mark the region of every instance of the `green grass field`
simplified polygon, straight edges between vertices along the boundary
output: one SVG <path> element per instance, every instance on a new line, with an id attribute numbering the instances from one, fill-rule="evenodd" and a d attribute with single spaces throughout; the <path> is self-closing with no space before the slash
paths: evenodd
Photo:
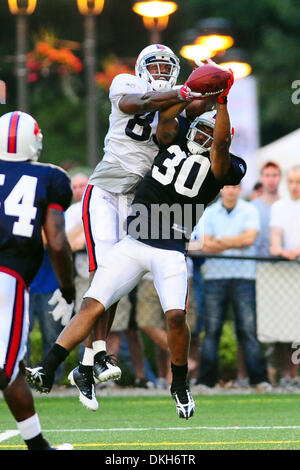
<path id="1" fill-rule="evenodd" d="M 54 445 L 66 442 L 73 444 L 76 450 L 204 450 L 300 449 L 300 395 L 258 395 L 194 396 L 196 403 L 196 415 L 188 421 L 177 418 L 173 400 L 168 396 L 138 397 L 101 397 L 98 411 L 94 412 L 84 409 L 76 397 L 62 398 L 41 397 L 35 399 L 36 407 L 40 417 L 45 437 Z M 20 435 L 9 436 L 6 432 L 17 429 L 3 399 L 0 399 L 0 450 L 23 450 L 25 447 Z"/>

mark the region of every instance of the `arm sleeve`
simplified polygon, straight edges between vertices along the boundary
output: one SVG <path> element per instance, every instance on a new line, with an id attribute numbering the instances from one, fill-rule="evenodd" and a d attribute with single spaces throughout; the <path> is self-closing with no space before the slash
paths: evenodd
<path id="1" fill-rule="evenodd" d="M 232 154 L 230 154 L 231 160 L 231 164 L 229 170 L 229 171 L 225 177 L 222 181 L 223 185 L 238 185 L 242 179 L 245 175 L 247 170 L 247 166 L 245 161 L 243 159 Z"/>
<path id="2" fill-rule="evenodd" d="M 147 82 L 133 75 L 127 74 L 118 74 L 113 80 L 110 87 L 109 96 L 110 101 L 117 107 L 120 100 L 122 96 L 129 94 L 143 94 L 151 90 L 151 86 L 149 89 Z"/>
<path id="3" fill-rule="evenodd" d="M 64 170 L 59 168 L 51 168 L 51 175 L 50 184 L 48 190 L 48 205 L 56 204 L 62 207 L 64 212 L 69 206 L 73 197 L 70 178 Z"/>

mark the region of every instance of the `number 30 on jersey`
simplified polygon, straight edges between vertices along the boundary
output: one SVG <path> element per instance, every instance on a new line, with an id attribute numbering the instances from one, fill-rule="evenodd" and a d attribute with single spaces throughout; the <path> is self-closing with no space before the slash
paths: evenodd
<path id="1" fill-rule="evenodd" d="M 210 168 L 210 161 L 208 158 L 201 155 L 191 155 L 187 157 L 185 152 L 181 150 L 179 146 L 173 145 L 167 149 L 169 153 L 175 155 L 174 158 L 166 158 L 163 163 L 167 170 L 164 174 L 161 172 L 159 167 L 155 165 L 153 166 L 152 177 L 164 185 L 173 184 L 177 193 L 191 198 L 196 197 L 203 183 Z M 195 163 L 198 163 L 193 185 L 191 188 L 185 186 L 187 180 L 195 165 Z M 185 160 L 177 175 L 176 174 L 176 169 L 183 159 Z"/>

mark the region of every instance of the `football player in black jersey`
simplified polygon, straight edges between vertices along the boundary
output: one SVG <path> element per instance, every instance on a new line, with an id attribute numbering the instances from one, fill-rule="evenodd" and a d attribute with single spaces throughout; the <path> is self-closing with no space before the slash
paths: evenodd
<path id="1" fill-rule="evenodd" d="M 80 311 L 63 331 L 47 357 L 43 362 L 42 375 L 36 379 L 36 389 L 51 389 L 55 371 L 64 356 L 87 336 L 97 318 L 115 302 L 132 290 L 146 272 L 151 272 L 167 321 L 167 330 L 173 376 L 171 391 L 179 417 L 187 419 L 194 415 L 195 406 L 187 381 L 188 368 L 187 363 L 190 339 L 190 333 L 186 318 L 188 287 L 185 257 L 186 246 L 191 229 L 198 221 L 199 216 L 207 204 L 216 197 L 222 187 L 227 184 L 232 185 L 238 184 L 246 172 L 246 164 L 242 159 L 230 154 L 231 130 L 227 106 L 227 96 L 233 81 L 233 77 L 227 89 L 218 97 L 217 110 L 199 117 L 186 130 L 184 122 L 176 117 L 182 107 L 180 104 L 161 112 L 157 135 L 159 140 L 167 145 L 157 154 L 151 169 L 139 184 L 133 203 L 131 214 L 128 218 L 128 236 L 114 246 L 98 267 L 90 287 L 86 293 Z M 188 221 L 189 227 L 185 225 L 185 214 Z M 98 369 L 94 366 L 94 376 Z"/>
<path id="2" fill-rule="evenodd" d="M 43 228 L 47 240 L 50 257 L 58 280 L 65 305 L 71 316 L 75 290 L 73 285 L 72 262 L 72 254 L 65 234 L 63 213 L 69 205 L 72 198 L 72 193 L 69 178 L 64 170 L 53 165 L 38 163 L 37 159 L 42 148 L 42 134 L 36 121 L 28 114 L 18 111 L 5 114 L 0 119 L 0 305 L 0 386 L 5 400 L 17 423 L 17 427 L 29 450 L 53 450 L 42 434 L 39 419 L 35 409 L 31 391 L 25 379 L 25 370 L 23 361 L 26 351 L 29 323 L 29 295 L 28 286 L 35 276 L 42 262 L 44 250 L 41 233 Z M 70 444 L 63 444 L 56 449 L 71 450 Z"/>

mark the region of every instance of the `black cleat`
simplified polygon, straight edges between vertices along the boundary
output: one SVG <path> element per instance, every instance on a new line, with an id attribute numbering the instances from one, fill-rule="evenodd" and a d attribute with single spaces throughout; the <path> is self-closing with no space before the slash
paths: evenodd
<path id="1" fill-rule="evenodd" d="M 72 385 L 76 386 L 79 392 L 79 399 L 84 406 L 93 411 L 96 411 L 98 408 L 98 403 L 95 394 L 95 387 L 92 370 L 94 369 L 90 366 L 91 372 L 90 374 L 79 370 L 79 365 L 69 373 L 68 378 Z"/>
<path id="2" fill-rule="evenodd" d="M 188 387 L 184 386 L 185 387 L 171 387 L 171 393 L 176 405 L 176 410 L 179 418 L 188 419 L 194 415 L 195 411 L 195 404 L 192 396 Z"/>
<path id="3" fill-rule="evenodd" d="M 45 370 L 43 366 L 39 366 L 32 368 L 26 367 L 26 377 L 27 381 L 31 386 L 33 388 L 41 393 L 49 393 L 53 385 L 54 379 L 54 373 L 50 373 Z"/>
<path id="4" fill-rule="evenodd" d="M 105 382 L 111 379 L 116 380 L 120 379 L 121 375 L 121 370 L 117 365 L 115 357 L 111 355 L 107 355 L 105 351 L 97 353 L 94 358 L 94 362 L 93 371 L 95 383 Z"/>

